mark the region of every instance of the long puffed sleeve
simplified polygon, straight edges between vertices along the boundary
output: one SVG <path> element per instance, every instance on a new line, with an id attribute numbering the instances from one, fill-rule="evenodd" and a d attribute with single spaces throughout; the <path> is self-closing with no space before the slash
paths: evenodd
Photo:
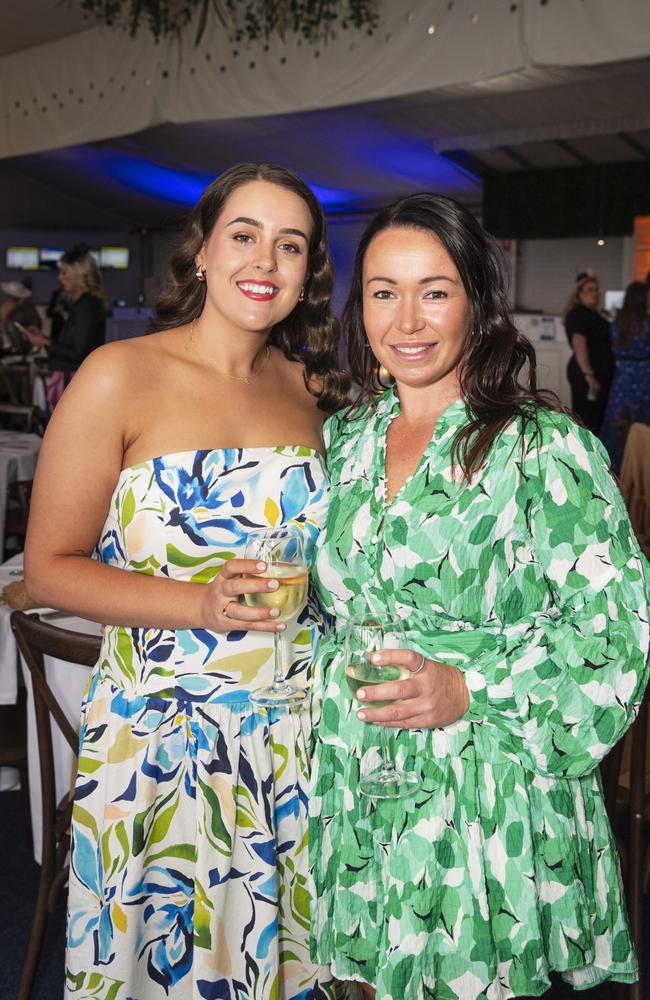
<path id="1" fill-rule="evenodd" d="M 535 555 L 554 598 L 551 609 L 529 615 L 503 628 L 496 648 L 482 654 L 464 673 L 470 694 L 470 708 L 465 718 L 476 723 L 477 742 L 484 742 L 488 759 L 490 742 L 539 774 L 575 778 L 590 773 L 634 720 L 647 681 L 649 640 L 648 613 L 648 565 L 634 537 L 621 495 L 609 471 L 607 456 L 599 442 L 587 431 L 560 415 L 551 420 L 533 460 L 527 462 L 530 473 L 528 521 Z"/>

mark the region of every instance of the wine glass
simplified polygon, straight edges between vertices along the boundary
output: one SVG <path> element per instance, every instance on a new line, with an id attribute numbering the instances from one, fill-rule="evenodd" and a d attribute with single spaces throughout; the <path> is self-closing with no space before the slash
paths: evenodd
<path id="1" fill-rule="evenodd" d="M 265 562 L 268 566 L 259 578 L 278 580 L 278 590 L 251 593 L 243 595 L 246 604 L 252 607 L 278 608 L 280 612 L 279 621 L 286 621 L 295 617 L 306 603 L 308 588 L 308 568 L 302 534 L 294 525 L 273 529 L 261 529 L 249 533 L 246 544 L 245 558 Z M 282 662 L 283 645 L 281 635 L 274 631 L 274 676 L 271 684 L 250 694 L 250 699 L 254 704 L 268 706 L 293 704 L 306 698 L 306 690 L 285 679 Z"/>
<path id="2" fill-rule="evenodd" d="M 410 677 L 410 671 L 405 667 L 391 664 L 384 666 L 373 664 L 370 659 L 370 654 L 383 649 L 405 648 L 405 640 L 401 626 L 398 622 L 377 620 L 366 616 L 351 619 L 348 624 L 345 639 L 345 671 L 347 683 L 353 696 L 363 687 L 367 693 L 365 702 L 373 707 L 382 707 L 392 704 L 394 700 L 371 701 L 371 693 L 374 685 Z M 381 766 L 359 780 L 358 790 L 369 797 L 380 799 L 396 799 L 412 794 L 419 786 L 419 781 L 414 773 L 397 770 L 391 754 L 391 729 L 380 725 L 382 760 Z"/>

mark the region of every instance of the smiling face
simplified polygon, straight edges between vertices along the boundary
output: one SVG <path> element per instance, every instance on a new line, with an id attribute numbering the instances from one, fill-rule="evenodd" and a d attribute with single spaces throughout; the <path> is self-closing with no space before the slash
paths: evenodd
<path id="1" fill-rule="evenodd" d="M 204 268 L 207 286 L 206 308 L 211 316 L 236 329 L 265 332 L 288 315 L 295 306 L 307 277 L 309 242 L 312 230 L 312 220 L 308 206 L 297 194 L 273 183 L 255 179 L 236 188 L 228 197 L 210 235 L 197 255 L 196 265 Z"/>
<path id="2" fill-rule="evenodd" d="M 436 385 L 455 394 L 459 389 L 457 370 L 470 321 L 470 306 L 461 278 L 449 254 L 432 233 L 412 228 L 388 228 L 377 234 L 369 244 L 363 263 L 363 309 L 364 325 L 370 346 L 379 363 L 385 367 L 400 385 L 416 388 Z"/>

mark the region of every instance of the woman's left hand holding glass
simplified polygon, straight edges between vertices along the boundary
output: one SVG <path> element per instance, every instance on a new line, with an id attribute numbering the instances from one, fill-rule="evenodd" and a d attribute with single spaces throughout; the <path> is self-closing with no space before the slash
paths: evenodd
<path id="1" fill-rule="evenodd" d="M 363 704 L 357 714 L 360 720 L 392 728 L 412 729 L 441 728 L 452 724 L 462 717 L 469 708 L 469 696 L 462 672 L 456 667 L 425 658 L 414 650 L 400 649 L 384 649 L 370 655 L 372 665 L 402 667 L 410 671 L 412 676 L 396 681 L 391 681 L 360 688 L 355 695 Z M 375 708 L 375 702 L 391 702 Z"/>

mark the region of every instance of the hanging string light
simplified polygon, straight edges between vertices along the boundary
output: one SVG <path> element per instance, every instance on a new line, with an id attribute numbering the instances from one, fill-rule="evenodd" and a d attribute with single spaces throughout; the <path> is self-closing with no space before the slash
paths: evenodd
<path id="1" fill-rule="evenodd" d="M 151 32 L 156 42 L 169 37 L 179 38 L 183 31 L 196 20 L 195 45 L 201 41 L 211 12 L 215 14 L 227 32 L 230 39 L 237 42 L 267 39 L 276 34 L 283 38 L 290 33 L 298 34 L 309 43 L 325 41 L 341 29 L 351 28 L 372 32 L 378 23 L 377 0 L 320 0 L 319 4 L 310 0 L 78 0 L 84 10 L 105 24 L 124 28 L 133 36 L 143 27 Z"/>

